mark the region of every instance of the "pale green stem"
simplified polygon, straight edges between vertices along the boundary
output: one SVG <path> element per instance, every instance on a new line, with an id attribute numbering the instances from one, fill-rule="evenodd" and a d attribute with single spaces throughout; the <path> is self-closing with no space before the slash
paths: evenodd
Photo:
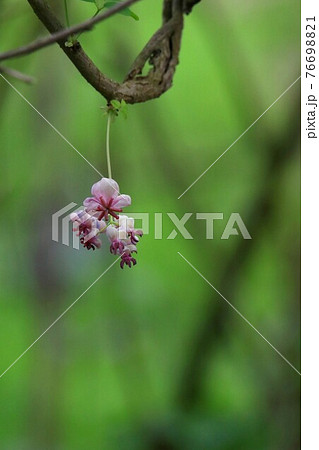
<path id="1" fill-rule="evenodd" d="M 92 19 L 96 17 L 99 13 L 99 12 L 102 10 L 98 9 L 97 10 L 93 16 L 90 18 Z M 79 36 L 80 37 L 83 32 L 83 31 L 81 32 L 77 35 L 75 39 L 78 40 Z"/>
<path id="2" fill-rule="evenodd" d="M 109 112 L 107 121 L 106 140 L 106 156 L 107 160 L 108 176 L 110 178 L 112 178 L 111 164 L 110 155 L 110 132 L 111 116 L 111 112 L 110 114 Z"/>
<path id="3" fill-rule="evenodd" d="M 68 0 L 64 0 L 64 6 L 65 12 L 66 22 L 68 29 L 70 26 L 69 16 L 68 9 Z"/>

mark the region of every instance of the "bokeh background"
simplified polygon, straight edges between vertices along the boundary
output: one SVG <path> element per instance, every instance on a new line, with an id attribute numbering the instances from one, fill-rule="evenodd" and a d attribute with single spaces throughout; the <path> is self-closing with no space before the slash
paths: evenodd
<path id="1" fill-rule="evenodd" d="M 112 267 L 28 353 L 0 379 L 0 449 L 12 449 L 203 450 L 292 450 L 300 447 L 299 410 L 300 376 L 176 253 L 181 252 L 299 371 L 300 365 L 299 254 L 299 148 L 300 92 L 299 82 L 178 201 L 177 197 L 299 76 L 299 35 L 300 5 L 298 1 L 203 0 L 186 19 L 182 49 L 173 88 L 158 100 L 130 107 L 128 120 L 118 119 L 111 128 L 112 171 L 123 192 L 132 195 L 133 204 L 127 211 L 150 213 L 150 232 L 139 245 L 138 264 L 134 269 Z M 99 251 L 76 250 L 51 240 L 51 214 L 73 201 L 80 205 L 99 176 L 0 78 L 1 226 L 0 368 L 2 372 L 114 261 L 106 245 Z M 52 122 L 93 165 L 106 175 L 105 146 L 105 119 L 100 108 L 105 102 L 84 80 L 56 45 L 5 64 L 38 78 L 33 86 L 9 79 L 48 120 Z M 90 55 L 109 76 L 121 81 L 139 50 L 160 24 L 161 1 L 144 1 L 131 8 L 141 17 L 138 22 L 123 16 L 113 17 L 82 37 L 81 42 Z M 46 32 L 25 1 L 2 0 L 0 18 L 0 51 L 27 43 Z M 231 212 L 239 212 L 253 239 L 244 241 L 240 235 L 220 240 Z M 166 212 L 182 217 L 185 212 L 194 213 L 186 225 L 194 239 L 166 239 L 174 227 Z M 205 240 L 205 221 L 195 220 L 195 212 L 223 212 L 224 220 L 216 221 L 214 240 Z M 68 0 L 73 24 L 94 13 L 92 5 L 76 0 Z M 163 240 L 154 239 L 154 212 L 163 212 Z M 53 3 L 63 19 L 63 1 Z"/>

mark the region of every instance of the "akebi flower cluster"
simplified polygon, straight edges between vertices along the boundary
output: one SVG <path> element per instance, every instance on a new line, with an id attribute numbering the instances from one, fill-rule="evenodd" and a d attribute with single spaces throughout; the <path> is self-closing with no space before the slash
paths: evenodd
<path id="1" fill-rule="evenodd" d="M 84 208 L 77 212 L 71 213 L 70 218 L 74 224 L 73 231 L 77 233 L 83 246 L 89 250 L 101 247 L 102 243 L 100 236 L 105 233 L 110 243 L 110 252 L 121 257 L 120 266 L 123 270 L 125 264 L 129 267 L 136 264 L 136 260 L 132 255 L 137 253 L 137 244 L 140 238 L 143 234 L 142 230 L 134 229 L 134 219 L 124 215 L 119 215 L 125 207 L 131 205 L 131 200 L 130 195 L 120 194 L 117 182 L 110 178 L 103 178 L 93 185 L 91 190 L 92 196 L 85 199 L 83 203 Z"/>

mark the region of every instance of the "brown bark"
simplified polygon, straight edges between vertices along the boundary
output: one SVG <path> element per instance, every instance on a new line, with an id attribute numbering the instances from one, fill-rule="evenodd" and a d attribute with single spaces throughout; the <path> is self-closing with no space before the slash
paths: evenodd
<path id="1" fill-rule="evenodd" d="M 183 25 L 183 14 L 191 12 L 192 6 L 200 0 L 164 0 L 163 7 L 163 23 L 161 28 L 155 33 L 135 60 L 125 80 L 121 83 L 109 79 L 94 63 L 89 57 L 78 42 L 71 47 L 65 46 L 65 38 L 56 40 L 61 48 L 85 79 L 108 101 L 113 99 L 122 100 L 132 104 L 147 101 L 159 97 L 171 87 L 178 60 L 181 44 Z M 64 28 L 48 3 L 44 0 L 28 0 L 35 13 L 47 29 L 53 34 L 61 32 Z M 148 61 L 151 67 L 146 75 L 141 75 L 144 67 Z"/>

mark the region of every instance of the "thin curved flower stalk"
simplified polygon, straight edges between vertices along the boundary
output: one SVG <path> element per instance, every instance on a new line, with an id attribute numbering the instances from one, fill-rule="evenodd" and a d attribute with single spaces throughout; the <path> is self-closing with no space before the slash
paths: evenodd
<path id="1" fill-rule="evenodd" d="M 134 219 L 124 215 L 119 215 L 123 210 L 123 208 L 131 204 L 131 196 L 124 194 L 120 194 L 119 186 L 116 181 L 110 178 L 103 178 L 93 185 L 91 191 L 92 196 L 85 199 L 83 203 L 83 209 L 70 215 L 70 218 L 74 224 L 73 230 L 80 238 L 80 242 L 85 248 L 94 250 L 103 246 L 100 237 L 105 234 L 109 242 L 111 254 L 121 257 L 120 266 L 123 269 L 126 264 L 130 268 L 138 263 L 133 255 L 137 253 L 137 246 L 139 239 L 143 234 L 142 230 L 134 228 Z"/>
<path id="2" fill-rule="evenodd" d="M 106 137 L 106 155 L 109 178 L 103 178 L 92 186 L 91 191 L 91 197 L 87 197 L 83 203 L 83 209 L 70 215 L 70 218 L 74 224 L 73 230 L 79 236 L 81 244 L 89 250 L 102 247 L 102 242 L 100 238 L 104 233 L 110 244 L 110 253 L 121 257 L 120 267 L 123 269 L 126 264 L 129 268 L 137 264 L 137 262 L 133 254 L 137 253 L 137 246 L 139 239 L 143 234 L 142 230 L 134 228 L 134 219 L 124 215 L 120 215 L 124 208 L 131 205 L 131 198 L 129 195 L 120 193 L 120 189 L 118 184 L 112 177 L 109 139 L 110 141 L 110 124 L 120 113 L 126 117 L 126 103 L 113 100 L 107 106 L 102 108 L 107 116 Z"/>
<path id="3" fill-rule="evenodd" d="M 109 241 L 111 254 L 121 257 L 120 267 L 136 265 L 137 261 L 133 256 L 137 251 L 137 244 L 140 238 L 143 234 L 142 230 L 134 229 L 134 219 L 124 215 L 120 215 L 125 207 L 131 205 L 131 198 L 129 195 L 120 193 L 120 189 L 118 184 L 112 177 L 110 153 L 110 124 L 120 113 L 126 117 L 126 103 L 113 100 L 102 108 L 107 116 L 106 135 L 106 158 L 109 178 L 104 177 L 92 186 L 91 191 L 91 197 L 87 197 L 83 203 L 83 209 L 70 215 L 70 218 L 74 224 L 73 230 L 79 236 L 81 244 L 89 250 L 102 247 L 101 235 L 105 234 Z"/>
<path id="4" fill-rule="evenodd" d="M 112 116 L 111 114 L 108 114 L 107 124 L 106 135 L 106 157 L 107 161 L 108 173 L 109 178 L 112 178 L 111 162 L 110 157 L 110 127 Z"/>

